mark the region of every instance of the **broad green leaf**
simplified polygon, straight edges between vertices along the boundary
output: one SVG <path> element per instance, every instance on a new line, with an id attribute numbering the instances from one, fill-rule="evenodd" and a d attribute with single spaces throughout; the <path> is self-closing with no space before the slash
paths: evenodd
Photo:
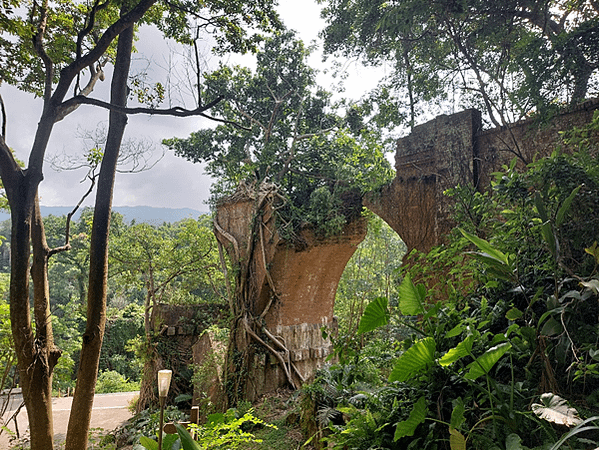
<path id="1" fill-rule="evenodd" d="M 449 338 L 457 336 L 462 333 L 462 332 L 464 329 L 463 325 L 459 324 L 460 325 L 457 325 L 446 333 L 445 338 Z"/>
<path id="2" fill-rule="evenodd" d="M 456 346 L 456 347 L 451 349 L 439 360 L 439 364 L 443 366 L 449 366 L 449 365 L 463 357 L 471 354 L 474 338 L 472 335 L 470 335 Z"/>
<path id="3" fill-rule="evenodd" d="M 407 420 L 398 423 L 395 431 L 394 442 L 405 436 L 413 436 L 416 429 L 426 418 L 427 408 L 425 397 L 420 397 L 414 406 Z"/>
<path id="4" fill-rule="evenodd" d="M 579 425 L 582 421 L 578 415 L 577 410 L 568 406 L 566 400 L 552 393 L 545 393 L 540 396 L 541 404 L 537 403 L 533 403 L 531 407 L 535 415 L 550 422 L 569 427 Z"/>
<path id="5" fill-rule="evenodd" d="M 528 450 L 528 447 L 523 446 L 521 442 L 521 437 L 514 433 L 512 433 L 506 437 L 506 450 Z"/>
<path id="6" fill-rule="evenodd" d="M 452 450 L 466 450 L 466 439 L 460 432 L 455 429 L 450 427 L 449 429 L 450 437 L 449 436 L 450 448 Z"/>
<path id="7" fill-rule="evenodd" d="M 580 185 L 572 191 L 572 192 L 564 201 L 557 213 L 555 222 L 557 227 L 560 227 L 563 223 L 566 213 L 570 210 L 571 204 L 581 187 Z"/>
<path id="8" fill-rule="evenodd" d="M 509 320 L 516 320 L 522 317 L 523 315 L 522 311 L 521 311 L 517 308 L 513 307 L 507 312 L 505 317 Z"/>
<path id="9" fill-rule="evenodd" d="M 166 434 L 163 436 L 163 440 L 162 444 L 163 450 L 170 450 L 174 447 L 173 446 L 175 443 L 179 438 L 178 434 Z"/>
<path id="10" fill-rule="evenodd" d="M 469 365 L 469 371 L 465 376 L 466 379 L 474 380 L 483 375 L 488 373 L 497 362 L 511 347 L 511 343 L 504 342 L 489 349 L 482 355 Z"/>
<path id="11" fill-rule="evenodd" d="M 409 274 L 407 274 L 399 287 L 398 293 L 399 295 L 399 307 L 403 315 L 416 315 L 425 313 L 423 304 L 424 300 L 423 289 L 418 289 L 411 281 Z"/>
<path id="12" fill-rule="evenodd" d="M 434 338 L 428 337 L 415 343 L 398 358 L 389 377 L 390 382 L 398 381 L 403 382 L 417 375 L 434 363 L 434 357 L 436 346 Z"/>
<path id="13" fill-rule="evenodd" d="M 450 428 L 456 429 L 460 427 L 464 421 L 465 407 L 463 401 L 461 397 L 458 397 L 453 403 L 454 406 L 452 412 L 450 422 Z"/>
<path id="14" fill-rule="evenodd" d="M 504 253 L 499 250 L 495 248 L 488 242 L 484 240 L 461 229 L 460 228 L 460 232 L 469 240 L 478 247 L 479 250 L 485 254 L 490 258 L 502 264 L 507 265 L 509 264 L 508 258 Z"/>
<path id="15" fill-rule="evenodd" d="M 388 299 L 383 297 L 378 297 L 372 301 L 367 305 L 361 318 L 358 329 L 358 334 L 362 334 L 368 332 L 385 325 L 389 323 L 390 314 L 388 308 Z"/>
<path id="16" fill-rule="evenodd" d="M 145 449 L 150 450 L 158 450 L 158 442 L 152 439 L 145 436 L 140 436 L 140 443 Z"/>
<path id="17" fill-rule="evenodd" d="M 174 425 L 181 440 L 181 445 L 182 443 L 183 450 L 202 450 L 198 443 L 195 441 L 185 427 L 178 423 Z"/>
<path id="18" fill-rule="evenodd" d="M 541 335 L 546 336 L 556 336 L 562 333 L 563 329 L 562 324 L 552 317 L 546 322 L 541 330 Z"/>

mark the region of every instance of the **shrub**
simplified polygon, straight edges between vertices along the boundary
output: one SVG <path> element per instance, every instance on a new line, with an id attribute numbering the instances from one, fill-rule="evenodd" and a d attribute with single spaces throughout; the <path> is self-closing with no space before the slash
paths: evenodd
<path id="1" fill-rule="evenodd" d="M 96 393 L 108 393 L 123 392 L 138 391 L 140 387 L 138 382 L 131 382 L 118 372 L 111 370 L 100 372 L 96 385 Z"/>

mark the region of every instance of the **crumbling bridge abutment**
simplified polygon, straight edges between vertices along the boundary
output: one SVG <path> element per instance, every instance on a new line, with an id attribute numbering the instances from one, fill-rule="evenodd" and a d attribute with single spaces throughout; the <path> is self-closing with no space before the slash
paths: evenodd
<path id="1" fill-rule="evenodd" d="M 409 250 L 416 249 L 426 251 L 443 242 L 444 238 L 454 225 L 450 219 L 451 199 L 443 192 L 458 185 L 472 185 L 481 190 L 488 189 L 492 175 L 516 157 L 520 168 L 540 157 L 548 156 L 562 143 L 560 132 L 589 123 L 599 106 L 599 100 L 591 100 L 569 111 L 554 117 L 551 121 L 542 123 L 533 118 L 498 128 L 483 130 L 480 111 L 472 109 L 449 115 L 443 115 L 414 128 L 410 135 L 398 140 L 395 160 L 396 178 L 378 192 L 367 195 L 364 201 L 366 207 L 381 217 L 401 236 Z"/>

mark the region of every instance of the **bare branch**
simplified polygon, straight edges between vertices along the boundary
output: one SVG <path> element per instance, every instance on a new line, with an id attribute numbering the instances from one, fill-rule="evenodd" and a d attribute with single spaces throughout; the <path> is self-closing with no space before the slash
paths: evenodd
<path id="1" fill-rule="evenodd" d="M 130 115 L 137 114 L 141 114 L 182 117 L 200 116 L 218 122 L 230 125 L 243 130 L 250 131 L 250 129 L 241 125 L 236 122 L 211 116 L 203 112 L 217 105 L 224 97 L 219 97 L 206 105 L 192 110 L 190 110 L 180 107 L 175 107 L 167 109 L 159 109 L 140 107 L 123 107 L 111 104 L 97 99 L 80 96 L 76 96 L 62 103 L 60 108 L 68 109 L 81 104 L 93 105 L 104 108 L 108 110 Z"/>
<path id="2" fill-rule="evenodd" d="M 97 44 L 86 54 L 74 61 L 62 70 L 60 80 L 54 92 L 54 96 L 56 103 L 60 103 L 67 93 L 70 85 L 77 74 L 85 68 L 99 61 L 111 44 L 123 30 L 131 26 L 138 21 L 157 0 L 141 0 L 131 11 L 120 18 L 109 27 L 106 30 L 98 40 Z"/>
<path id="3" fill-rule="evenodd" d="M 94 66 L 90 66 L 90 71 L 91 75 L 88 84 L 80 91 L 79 96 L 88 96 L 93 90 L 98 80 L 104 80 L 103 64 L 106 62 L 99 62 L 97 65 L 97 70 Z M 68 115 L 76 110 L 81 104 L 75 104 L 71 106 L 64 108 L 60 108 L 56 115 L 55 123 L 61 121 Z"/>
<path id="4" fill-rule="evenodd" d="M 209 103 L 205 106 L 191 110 L 180 107 L 175 107 L 166 109 L 162 109 L 142 107 L 127 107 L 115 105 L 101 100 L 78 95 L 62 103 L 60 109 L 66 109 L 71 108 L 76 105 L 85 104 L 101 107 L 111 111 L 129 115 L 138 114 L 159 115 L 166 116 L 164 115 L 179 117 L 203 116 L 205 111 L 213 107 L 221 101 L 224 97 L 219 97 Z"/>
<path id="5" fill-rule="evenodd" d="M 76 59 L 80 59 L 81 55 L 82 46 L 84 38 L 92 31 L 95 24 L 95 16 L 97 12 L 107 7 L 108 5 L 108 0 L 104 3 L 100 4 L 98 0 L 96 0 L 90 12 L 89 19 L 87 26 L 82 30 L 78 33 L 77 37 L 76 50 Z M 74 92 L 77 96 L 79 87 L 79 82 L 81 71 L 77 75 L 77 81 L 74 88 L 75 90 Z M 90 67 L 93 76 L 93 63 Z"/>

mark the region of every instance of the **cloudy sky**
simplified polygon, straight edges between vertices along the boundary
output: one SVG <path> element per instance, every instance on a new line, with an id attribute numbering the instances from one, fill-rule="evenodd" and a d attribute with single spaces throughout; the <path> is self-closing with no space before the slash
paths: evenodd
<path id="1" fill-rule="evenodd" d="M 114 206 L 148 206 L 178 208 L 191 208 L 201 211 L 208 211 L 207 202 L 211 181 L 204 173 L 201 165 L 191 163 L 168 152 L 150 171 L 134 174 L 117 174 L 114 201 Z M 41 102 L 4 84 L 0 89 L 6 105 L 8 118 L 7 143 L 13 148 L 20 159 L 26 161 L 41 110 Z M 156 156 L 162 154 L 161 140 L 170 137 L 187 137 L 189 133 L 206 125 L 205 119 L 198 118 L 149 117 L 140 115 L 130 117 L 126 135 L 131 139 L 141 139 L 154 143 Z M 81 108 L 56 125 L 49 145 L 48 154 L 72 154 L 80 152 L 84 147 L 84 141 L 77 136 L 86 130 L 92 130 L 107 119 L 107 111 L 89 106 L 82 106 Z M 40 187 L 40 203 L 45 206 L 71 206 L 76 204 L 89 185 L 80 182 L 86 175 L 86 170 L 61 172 L 56 172 L 46 163 L 45 178 Z M 316 40 L 319 30 L 324 27 L 324 21 L 319 17 L 320 7 L 311 1 L 280 0 L 279 12 L 288 28 L 297 30 L 306 43 Z M 145 67 L 147 59 L 166 67 L 169 50 L 162 39 L 156 39 L 154 35 L 142 34 L 142 39 L 136 45 L 139 52 L 138 67 Z M 352 69 L 354 78 L 349 80 L 348 90 L 355 99 L 364 93 L 364 86 L 373 86 L 375 74 L 354 65 Z M 107 92 L 109 81 L 109 77 L 97 88 L 94 96 L 101 97 Z M 311 61 L 312 66 L 322 66 L 320 57 L 316 54 Z M 326 88 L 332 80 L 322 77 L 319 82 Z M 90 197 L 85 204 L 90 205 L 94 202 Z"/>

